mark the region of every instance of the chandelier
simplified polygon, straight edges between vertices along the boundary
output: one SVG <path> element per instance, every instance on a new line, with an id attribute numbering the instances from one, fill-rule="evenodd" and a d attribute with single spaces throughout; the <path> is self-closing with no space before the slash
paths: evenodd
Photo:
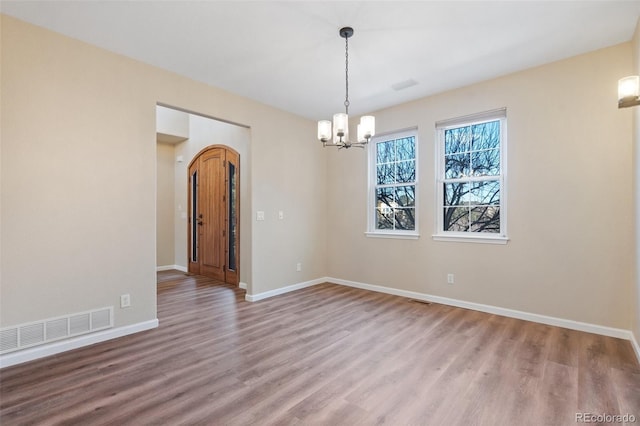
<path id="1" fill-rule="evenodd" d="M 375 134 L 375 116 L 362 116 L 360 123 L 357 127 L 357 140 L 353 142 L 349 140 L 348 111 L 350 103 L 349 101 L 348 60 L 348 39 L 353 35 L 354 31 L 352 27 L 344 27 L 339 30 L 339 36 L 345 39 L 345 99 L 344 103 L 345 113 L 337 113 L 333 115 L 333 126 L 331 121 L 327 120 L 318 121 L 318 139 L 322 142 L 324 147 L 331 146 L 337 147 L 340 149 L 354 146 L 363 148 Z"/>

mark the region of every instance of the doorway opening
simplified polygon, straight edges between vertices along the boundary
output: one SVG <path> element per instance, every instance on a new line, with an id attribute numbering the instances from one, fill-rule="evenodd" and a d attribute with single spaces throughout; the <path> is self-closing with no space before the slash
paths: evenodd
<path id="1" fill-rule="evenodd" d="M 239 284 L 239 242 L 240 228 L 239 224 L 240 200 L 239 178 L 240 172 L 240 156 L 236 151 L 226 146 L 216 145 L 203 149 L 189 164 L 188 203 L 188 242 L 189 254 L 188 273 L 206 276 L 234 285 Z"/>
<path id="2" fill-rule="evenodd" d="M 249 127 L 177 108 L 164 105 L 156 105 L 157 152 L 156 267 L 157 271 L 172 270 L 209 275 L 210 266 L 217 268 L 216 279 L 246 288 L 251 279 L 251 249 L 250 146 L 251 132 Z M 210 200 L 221 197 L 226 205 L 193 214 L 192 200 L 202 204 L 204 195 L 193 197 L 198 189 L 207 193 Z M 206 189 L 197 185 L 203 184 L 202 177 L 220 174 L 217 182 L 225 181 L 218 186 L 208 183 Z M 201 212 L 204 218 L 208 216 L 219 227 L 207 229 L 208 222 L 201 219 L 202 225 L 198 225 L 198 216 Z M 192 173 L 198 171 L 196 186 L 192 188 Z M 219 161 L 223 169 L 215 170 L 215 161 Z M 199 271 L 192 269 L 193 263 L 199 263 Z M 212 242 L 203 248 L 204 239 L 208 239 Z M 220 260 L 213 261 L 212 256 L 222 256 Z M 201 227 L 203 235 L 196 234 Z M 218 191 L 212 195 L 211 191 Z"/>

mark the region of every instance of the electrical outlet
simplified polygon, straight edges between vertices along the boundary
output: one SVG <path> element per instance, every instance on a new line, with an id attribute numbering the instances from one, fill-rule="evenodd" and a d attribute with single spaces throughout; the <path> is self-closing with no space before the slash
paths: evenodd
<path id="1" fill-rule="evenodd" d="M 129 307 L 131 306 L 131 302 L 130 295 L 128 294 L 124 294 L 120 296 L 120 307 L 123 308 Z"/>
<path id="2" fill-rule="evenodd" d="M 302 269 L 302 265 L 300 262 L 296 264 L 296 271 L 300 272 Z"/>
<path id="3" fill-rule="evenodd" d="M 454 274 L 448 274 L 447 277 L 447 283 L 450 284 L 454 284 Z"/>

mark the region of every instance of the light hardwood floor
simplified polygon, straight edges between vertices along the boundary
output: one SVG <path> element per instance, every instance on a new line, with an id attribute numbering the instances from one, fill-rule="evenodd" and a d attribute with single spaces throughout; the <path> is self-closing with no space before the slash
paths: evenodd
<path id="1" fill-rule="evenodd" d="M 3 426 L 35 424 L 122 425 L 167 425 L 190 424 L 233 425 L 333 425 L 378 424 L 401 425 L 576 425 L 576 413 L 633 414 L 640 424 L 640 368 L 629 342 L 616 339 L 436 304 L 424 304 L 399 297 L 328 284 L 323 284 L 254 303 L 244 302 L 244 291 L 201 277 L 188 277 L 177 271 L 158 272 L 158 328 L 40 360 L 0 370 L 0 422 Z"/>

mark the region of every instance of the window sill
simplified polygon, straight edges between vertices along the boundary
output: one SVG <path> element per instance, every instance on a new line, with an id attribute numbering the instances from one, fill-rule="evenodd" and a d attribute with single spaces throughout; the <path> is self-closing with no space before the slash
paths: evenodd
<path id="1" fill-rule="evenodd" d="M 375 232 L 365 232 L 365 235 L 369 238 L 376 238 L 399 239 L 408 239 L 415 240 L 419 239 L 420 234 L 416 233 L 407 233 Z"/>
<path id="2" fill-rule="evenodd" d="M 449 235 L 437 234 L 432 236 L 433 240 L 438 241 L 461 242 L 466 242 L 488 244 L 506 244 L 510 240 L 506 236 L 466 235 Z"/>

